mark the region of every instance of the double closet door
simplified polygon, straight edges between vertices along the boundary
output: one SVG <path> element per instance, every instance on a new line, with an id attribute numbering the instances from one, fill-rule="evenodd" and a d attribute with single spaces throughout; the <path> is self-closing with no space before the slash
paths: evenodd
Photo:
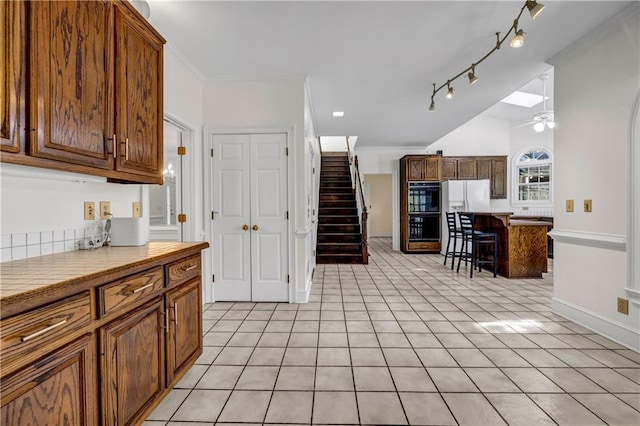
<path id="1" fill-rule="evenodd" d="M 217 134 L 212 137 L 213 155 L 212 159 L 213 183 L 212 250 L 214 273 L 214 296 L 216 301 L 280 301 L 285 302 L 289 300 L 288 278 L 288 231 L 286 134 Z"/>

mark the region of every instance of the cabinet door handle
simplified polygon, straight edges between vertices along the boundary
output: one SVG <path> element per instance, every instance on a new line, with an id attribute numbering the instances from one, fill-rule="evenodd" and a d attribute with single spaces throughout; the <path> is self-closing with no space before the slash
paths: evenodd
<path id="1" fill-rule="evenodd" d="M 169 331 L 169 310 L 168 307 L 165 311 L 165 324 L 164 329 L 165 327 L 165 332 L 168 333 Z"/>
<path id="2" fill-rule="evenodd" d="M 144 285 L 133 290 L 130 292 L 134 294 L 142 291 L 148 288 L 153 286 L 156 283 L 152 282 L 151 283 Z"/>
<path id="3" fill-rule="evenodd" d="M 64 324 L 68 321 L 69 317 L 68 316 L 58 322 L 43 328 L 33 333 L 26 336 L 21 337 L 21 342 L 26 342 L 44 334 Z"/>
<path id="4" fill-rule="evenodd" d="M 113 156 L 115 160 L 117 157 L 117 146 L 118 148 L 117 141 L 117 136 L 114 132 L 113 137 Z"/>
<path id="5" fill-rule="evenodd" d="M 187 272 L 195 269 L 198 268 L 198 265 L 194 265 L 190 266 L 184 269 L 184 272 Z"/>
<path id="6" fill-rule="evenodd" d="M 177 301 L 174 305 L 174 323 L 177 327 L 178 323 L 178 305 Z"/>
<path id="7" fill-rule="evenodd" d="M 125 141 L 125 160 L 128 161 L 129 159 L 129 141 L 128 136 Z"/>

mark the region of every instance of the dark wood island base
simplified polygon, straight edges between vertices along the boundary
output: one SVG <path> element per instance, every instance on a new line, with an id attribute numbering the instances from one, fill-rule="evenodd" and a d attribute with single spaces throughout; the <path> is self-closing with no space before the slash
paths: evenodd
<path id="1" fill-rule="evenodd" d="M 547 249 L 547 232 L 552 223 L 543 221 L 515 220 L 510 219 L 512 212 L 474 212 L 475 218 L 475 228 L 498 233 L 498 274 L 507 278 L 542 278 L 542 274 L 548 272 Z"/>

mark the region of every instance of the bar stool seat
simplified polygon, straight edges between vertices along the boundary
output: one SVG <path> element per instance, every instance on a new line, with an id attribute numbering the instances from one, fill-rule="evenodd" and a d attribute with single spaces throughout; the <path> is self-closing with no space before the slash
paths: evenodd
<path id="1" fill-rule="evenodd" d="M 490 232 L 474 229 L 475 218 L 473 213 L 458 213 L 463 243 L 458 259 L 457 273 L 459 271 L 461 262 L 463 258 L 466 266 L 468 261 L 471 263 L 470 274 L 470 278 L 473 278 L 473 270 L 477 267 L 480 272 L 483 264 L 492 264 L 493 268 L 493 276 L 497 277 L 498 251 L 498 237 L 496 232 Z M 487 258 L 483 257 L 483 253 L 487 253 L 490 249 L 493 253 L 492 258 Z"/>
<path id="2" fill-rule="evenodd" d="M 457 245 L 457 241 L 462 238 L 462 232 L 461 228 L 457 226 L 456 221 L 456 217 L 455 212 L 446 212 L 447 225 L 448 229 L 448 237 L 447 244 L 445 252 L 444 265 L 446 265 L 448 257 L 451 257 L 451 270 L 455 269 L 454 268 L 456 255 L 459 255 L 459 253 L 456 249 Z M 451 244 L 453 241 L 453 246 L 450 251 Z"/>

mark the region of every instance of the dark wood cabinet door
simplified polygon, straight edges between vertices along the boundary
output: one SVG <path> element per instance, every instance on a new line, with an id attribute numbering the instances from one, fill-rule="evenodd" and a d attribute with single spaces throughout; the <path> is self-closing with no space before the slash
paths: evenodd
<path id="1" fill-rule="evenodd" d="M 476 162 L 477 164 L 477 179 L 491 179 L 491 159 L 478 158 Z"/>
<path id="2" fill-rule="evenodd" d="M 110 3 L 103 1 L 29 1 L 30 79 L 30 129 L 30 155 L 100 168 L 111 169 L 114 161 L 107 151 L 112 125 L 110 121 L 112 104 L 109 87 L 110 71 L 107 54 L 111 40 L 112 16 Z"/>
<path id="3" fill-rule="evenodd" d="M 423 180 L 430 181 L 441 181 L 441 157 L 437 156 L 430 156 L 425 158 L 425 179 Z"/>
<path id="4" fill-rule="evenodd" d="M 441 160 L 441 165 L 442 173 L 441 177 L 443 181 L 448 180 L 453 180 L 457 179 L 457 159 L 444 157 Z"/>
<path id="5" fill-rule="evenodd" d="M 461 180 L 473 180 L 477 179 L 477 162 L 475 158 L 459 158 L 457 161 L 457 178 Z"/>
<path id="6" fill-rule="evenodd" d="M 0 49 L 3 60 L 0 64 L 0 89 L 2 93 L 0 100 L 0 147 L 1 151 L 17 153 L 24 149 L 25 103 L 26 67 L 25 69 L 26 39 L 25 31 L 26 27 L 25 2 L 21 1 L 1 1 L 0 6 Z"/>
<path id="7" fill-rule="evenodd" d="M 491 161 L 491 199 L 503 199 L 507 198 L 507 161 L 505 156 L 501 158 L 493 159 Z"/>
<path id="8" fill-rule="evenodd" d="M 405 161 L 407 161 L 407 180 L 412 181 L 425 181 L 425 162 L 424 158 L 409 158 Z"/>
<path id="9" fill-rule="evenodd" d="M 19 372 L 2 379 L 1 391 L 2 397 L 0 412 L 0 425 L 96 425 L 98 412 L 96 378 L 97 366 L 94 335 L 86 335 L 26 367 Z"/>
<path id="10" fill-rule="evenodd" d="M 165 344 L 164 316 L 163 303 L 160 299 L 138 309 L 133 314 L 113 322 L 100 329 L 102 364 L 101 369 L 102 409 L 102 424 L 107 425 L 127 425 L 136 422 L 143 411 L 148 408 L 159 396 L 165 388 L 165 366 L 164 362 Z"/>
<path id="11" fill-rule="evenodd" d="M 122 5 L 115 8 L 115 55 L 116 67 L 115 76 L 116 98 L 116 130 L 119 148 L 116 160 L 116 169 L 120 171 L 155 177 L 162 183 L 163 155 L 162 151 L 163 107 L 162 91 L 163 79 L 163 41 L 145 27 L 139 24 L 136 17 Z"/>
<path id="12" fill-rule="evenodd" d="M 166 298 L 166 305 L 169 312 L 169 329 L 167 345 L 167 382 L 170 386 L 175 378 L 185 372 L 187 368 L 202 352 L 202 328 L 201 307 L 202 303 L 200 278 L 187 283 L 167 293 Z"/>

